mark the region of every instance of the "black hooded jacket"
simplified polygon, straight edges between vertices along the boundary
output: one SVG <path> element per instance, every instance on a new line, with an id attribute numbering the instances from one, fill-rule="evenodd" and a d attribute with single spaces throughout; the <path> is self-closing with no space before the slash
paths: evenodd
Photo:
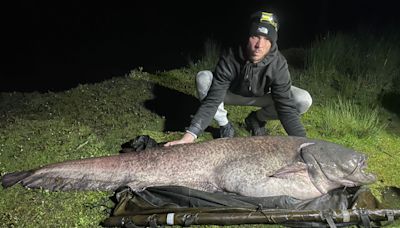
<path id="1" fill-rule="evenodd" d="M 279 51 L 276 43 L 274 43 L 266 57 L 260 63 L 252 63 L 246 60 L 241 47 L 236 50 L 231 50 L 226 54 L 222 55 L 213 73 L 213 81 L 210 89 L 206 97 L 202 102 L 200 107 L 192 120 L 188 131 L 198 135 L 204 131 L 210 124 L 216 112 L 219 105 L 223 101 L 227 91 L 243 96 L 250 97 L 258 97 L 262 96 L 266 93 L 271 92 L 279 118 L 288 135 L 299 136 L 306 137 L 305 129 L 300 121 L 300 116 L 297 110 L 290 90 L 291 84 L 291 80 L 286 59 Z"/>

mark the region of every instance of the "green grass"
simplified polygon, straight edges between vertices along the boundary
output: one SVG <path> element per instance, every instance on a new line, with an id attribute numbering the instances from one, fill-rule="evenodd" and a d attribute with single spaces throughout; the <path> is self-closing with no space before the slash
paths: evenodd
<path id="1" fill-rule="evenodd" d="M 366 140 L 378 134 L 384 130 L 386 126 L 386 123 L 382 123 L 379 116 L 379 110 L 376 108 L 368 108 L 358 105 L 353 101 L 343 100 L 340 96 L 337 100 L 333 99 L 327 102 L 323 106 L 320 110 L 320 115 L 325 117 L 314 122 L 316 128 L 319 134 L 324 137 L 335 137 L 347 135 L 353 135 L 358 138 Z"/>
<path id="2" fill-rule="evenodd" d="M 164 132 L 164 127 L 169 119 L 146 108 L 146 102 L 157 98 L 153 91 L 158 87 L 167 88 L 181 96 L 195 99 L 194 74 L 201 69 L 209 69 L 215 63 L 218 44 L 208 43 L 209 52 L 203 59 L 185 68 L 150 74 L 137 69 L 126 75 L 95 84 L 82 85 L 64 92 L 32 93 L 0 93 L 0 173 L 4 174 L 13 171 L 29 169 L 46 164 L 60 161 L 113 154 L 117 154 L 121 144 L 146 133 L 158 141 L 166 141 L 179 138 L 183 131 Z M 380 38 L 372 37 L 366 39 L 342 34 L 330 35 L 325 39 L 317 40 L 310 49 L 305 51 L 307 61 L 304 69 L 291 69 L 294 84 L 308 90 L 313 97 L 314 103 L 310 110 L 301 117 L 310 138 L 326 139 L 368 154 L 369 170 L 377 174 L 379 180 L 370 186 L 376 196 L 380 198 L 380 191 L 387 186 L 400 187 L 400 126 L 397 114 L 389 112 L 382 107 L 381 102 L 382 93 L 397 93 L 399 88 L 395 86 L 399 79 L 399 46 L 392 45 L 393 37 Z M 113 192 L 50 192 L 43 190 L 30 190 L 17 186 L 6 189 L 0 189 L 0 227 L 97 227 L 101 221 L 109 215 L 109 210 L 114 206 L 110 198 Z M 254 107 L 241 107 L 227 106 L 230 120 L 234 123 L 238 136 L 247 136 L 248 132 L 244 129 L 243 120 Z M 268 121 L 268 128 L 273 136 L 286 134 L 278 121 Z M 205 133 L 198 141 L 208 140 L 212 138 L 210 133 Z"/>
<path id="3" fill-rule="evenodd" d="M 399 80 L 400 50 L 400 45 L 395 45 L 400 35 L 391 33 L 386 36 L 377 36 L 373 34 L 369 34 L 361 33 L 354 35 L 350 35 L 339 33 L 334 35 L 329 34 L 313 43 L 306 58 L 306 65 L 307 69 L 300 73 L 296 81 L 301 84 L 305 84 L 310 91 L 323 99 L 329 99 L 333 96 L 339 95 L 347 99 L 353 100 L 366 106 L 376 106 L 381 101 L 380 98 L 383 94 L 391 91 L 395 91 L 399 92 L 398 84 Z"/>

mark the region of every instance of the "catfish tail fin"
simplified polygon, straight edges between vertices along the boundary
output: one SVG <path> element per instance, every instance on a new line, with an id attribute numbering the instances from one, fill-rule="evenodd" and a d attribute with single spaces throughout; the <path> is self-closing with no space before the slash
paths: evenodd
<path id="1" fill-rule="evenodd" d="M 22 180 L 31 175 L 32 175 L 33 171 L 19 171 L 21 172 L 17 172 L 9 173 L 5 175 L 1 178 L 1 180 L 3 188 L 5 188 L 10 187 L 18 183 Z"/>

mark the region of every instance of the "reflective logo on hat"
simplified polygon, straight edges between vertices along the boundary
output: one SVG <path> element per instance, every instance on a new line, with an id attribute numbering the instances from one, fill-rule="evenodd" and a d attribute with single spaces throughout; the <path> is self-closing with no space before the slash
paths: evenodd
<path id="1" fill-rule="evenodd" d="M 267 28 L 263 27 L 258 27 L 257 31 L 264 34 L 268 34 L 268 32 L 269 32 Z"/>
<path id="2" fill-rule="evenodd" d="M 260 17 L 260 22 L 265 22 L 269 23 L 274 26 L 275 29 L 278 30 L 278 24 L 275 17 L 272 13 L 262 12 L 261 19 Z"/>

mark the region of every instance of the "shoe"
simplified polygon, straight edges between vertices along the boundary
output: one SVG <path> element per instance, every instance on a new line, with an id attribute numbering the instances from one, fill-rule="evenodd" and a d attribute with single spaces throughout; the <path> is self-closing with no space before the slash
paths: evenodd
<path id="1" fill-rule="evenodd" d="M 230 138 L 234 137 L 234 130 L 233 126 L 229 121 L 228 124 L 224 125 L 225 126 L 220 126 L 220 138 Z"/>
<path id="2" fill-rule="evenodd" d="M 256 112 L 252 111 L 245 119 L 246 129 L 250 132 L 252 136 L 263 136 L 267 135 L 265 127 L 266 123 L 266 121 L 259 121 L 256 115 Z"/>

